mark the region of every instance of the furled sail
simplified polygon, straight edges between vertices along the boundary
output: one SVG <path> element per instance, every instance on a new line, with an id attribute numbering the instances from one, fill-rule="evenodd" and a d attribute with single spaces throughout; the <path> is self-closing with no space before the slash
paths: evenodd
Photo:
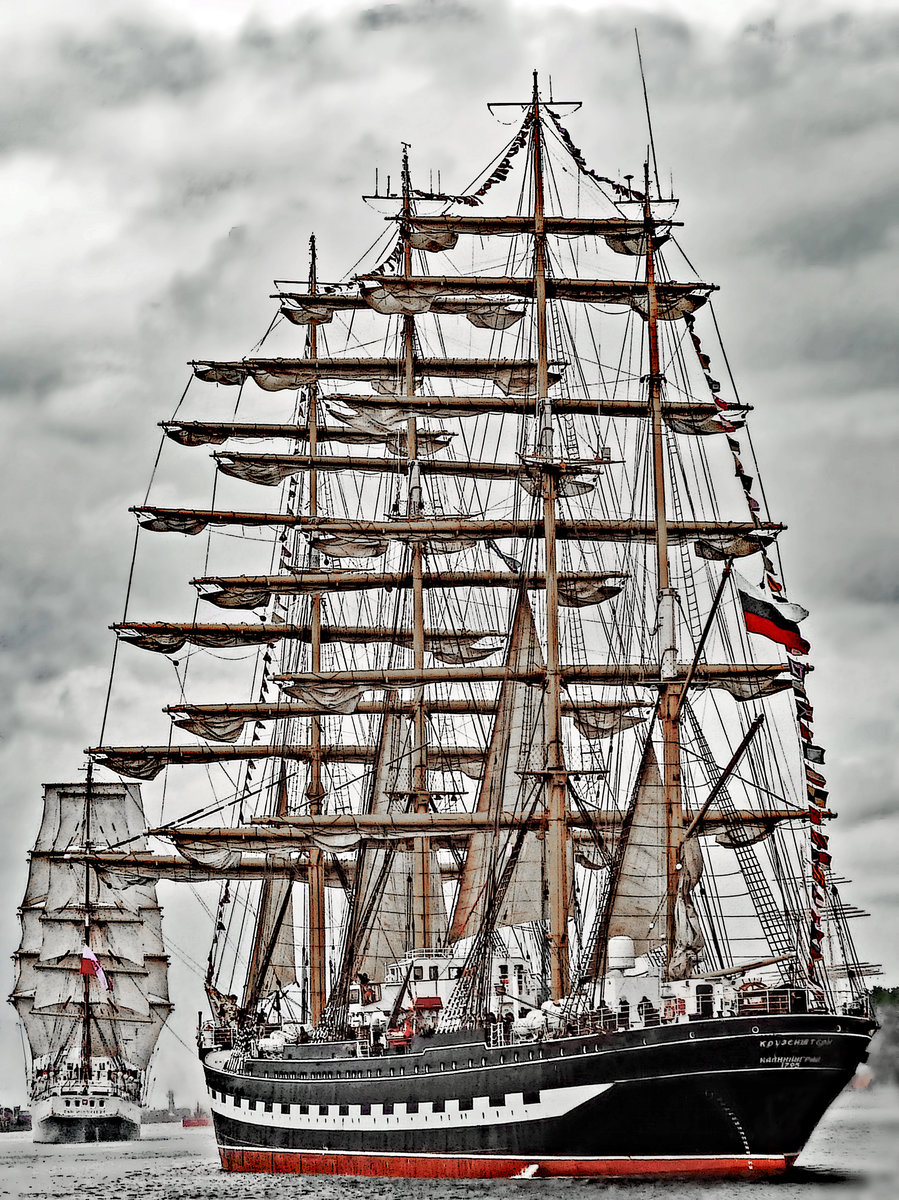
<path id="1" fill-rule="evenodd" d="M 453 234 L 454 244 L 460 235 L 517 237 L 535 233 L 535 217 L 531 214 L 519 214 L 511 216 L 462 215 L 448 213 L 439 215 L 425 216 L 414 215 L 409 219 L 413 237 L 420 235 L 437 239 L 444 234 Z M 615 252 L 637 255 L 646 253 L 645 222 L 618 217 L 572 217 L 547 214 L 542 220 L 545 234 L 562 237 L 602 237 Z M 670 221 L 656 219 L 654 245 L 660 246 L 670 237 Z"/>
<path id="2" fill-rule="evenodd" d="M 383 588 L 412 588 L 412 572 L 401 572 L 305 570 L 269 576 L 210 577 L 193 580 L 204 600 L 224 608 L 256 608 L 265 606 L 273 595 L 287 594 L 312 595 L 322 591 L 356 591 Z M 607 601 L 620 592 L 627 575 L 622 572 L 562 572 L 558 581 L 560 604 L 567 607 L 586 607 Z M 422 576 L 422 588 L 431 589 L 484 587 L 489 588 L 518 589 L 522 584 L 521 573 L 509 571 L 426 572 Z M 530 589 L 544 589 L 546 580 L 541 572 L 526 576 L 525 584 Z"/>
<path id="3" fill-rule="evenodd" d="M 677 889 L 674 912 L 674 942 L 668 968 L 668 976 L 672 979 L 688 978 L 692 973 L 705 946 L 705 941 L 701 930 L 698 916 L 692 900 L 692 894 L 702 875 L 703 862 L 699 839 L 692 835 L 684 841 L 681 847 Z"/>
<path id="4" fill-rule="evenodd" d="M 403 361 L 387 358 L 280 359 L 248 359 L 232 362 L 199 361 L 193 364 L 195 375 L 200 381 L 238 387 L 250 378 L 264 391 L 278 391 L 308 386 L 322 379 L 365 381 L 375 384 L 386 393 L 402 388 L 404 381 Z M 537 364 L 528 360 L 502 359 L 420 358 L 415 361 L 415 376 L 463 379 L 481 379 L 492 381 L 506 394 L 531 391 L 536 386 Z M 550 372 L 550 383 L 558 383 L 562 376 L 559 369 Z M 555 363 L 555 368 L 564 368 L 565 363 Z M 392 279 L 390 286 L 399 286 Z"/>
<path id="5" fill-rule="evenodd" d="M 364 288 L 358 293 L 347 293 L 343 295 L 323 297 L 318 293 L 282 293 L 281 313 L 295 325 L 312 325 L 330 323 L 335 311 L 356 311 L 366 307 L 385 315 L 401 314 L 414 316 L 426 312 L 442 315 L 463 315 L 476 327 L 502 330 L 522 320 L 524 310 L 510 305 L 501 300 L 488 301 L 481 297 L 457 299 L 439 298 L 439 293 L 430 299 L 417 295 L 413 289 L 402 287 L 395 297 L 384 287 Z"/>
<path id="6" fill-rule="evenodd" d="M 143 780 L 152 780 L 166 767 L 172 765 L 203 765 L 219 762 L 282 757 L 289 760 L 309 761 L 315 753 L 320 753 L 324 761 L 365 763 L 373 760 L 376 751 L 370 746 L 351 744 L 326 745 L 317 749 L 309 745 L 275 743 L 269 744 L 258 743 L 249 745 L 197 746 L 97 747 L 89 750 L 93 759 L 116 773 Z M 483 752 L 478 746 L 431 747 L 429 759 L 429 769 L 458 769 L 470 764 L 479 770 Z"/>
<path id="7" fill-rule="evenodd" d="M 200 533 L 209 525 L 260 527 L 268 526 L 307 529 L 318 537 L 331 537 L 383 544 L 387 539 L 409 541 L 419 538 L 435 543 L 442 538 L 452 539 L 491 540 L 499 538 L 539 538 L 543 536 L 542 521 L 517 519 L 479 519 L 465 516 L 453 519 L 415 517 L 393 520 L 365 520 L 358 518 L 313 518 L 295 514 L 234 511 L 169 509 L 146 505 L 132 508 L 138 516 L 141 527 L 156 532 Z M 777 523 L 737 521 L 670 521 L 669 538 L 675 540 L 716 539 L 716 548 L 713 554 L 701 554 L 697 545 L 697 556 L 723 558 L 755 553 L 771 541 L 784 527 Z M 558 539 L 606 542 L 650 541 L 655 535 L 655 523 L 636 519 L 605 520 L 588 518 L 579 521 L 561 520 L 557 523 Z"/>
<path id="8" fill-rule="evenodd" d="M 277 424 L 233 422 L 171 421 L 161 423 L 168 437 L 179 444 L 191 447 L 211 444 L 220 445 L 230 439 L 288 439 L 292 441 L 309 441 L 310 435 L 309 426 L 301 424 Z M 370 420 L 367 413 L 356 414 L 357 420 L 347 420 L 349 426 L 318 426 L 315 430 L 315 438 L 318 445 L 333 442 L 349 445 L 372 445 L 387 444 L 393 453 L 404 454 L 406 449 L 405 431 L 394 426 L 402 426 L 403 415 L 392 426 Z M 448 445 L 456 434 L 445 430 L 417 431 L 416 446 L 419 455 L 434 454 Z"/>
<path id="9" fill-rule="evenodd" d="M 302 474 L 310 469 L 332 472 L 351 471 L 355 473 L 395 473 L 404 464 L 389 456 L 358 457 L 290 454 L 250 454 L 234 452 L 217 452 L 213 456 L 221 473 L 261 486 L 277 486 L 289 477 Z M 419 463 L 421 474 L 498 479 L 503 478 L 512 479 L 522 477 L 522 469 L 519 463 L 436 459 Z M 574 495 L 593 490 L 593 482 L 585 486 L 562 477 L 559 495 Z M 422 448 L 432 452 L 444 448 L 448 440 L 441 442 L 423 437 Z"/>
<path id="10" fill-rule="evenodd" d="M 546 281 L 546 297 L 554 299 L 616 305 L 628 305 L 645 317 L 648 311 L 648 296 L 646 282 L 580 278 L 548 277 Z M 530 276 L 459 275 L 455 276 L 417 276 L 412 283 L 422 303 L 429 297 L 468 295 L 483 296 L 532 297 L 534 293 L 534 279 Z M 658 315 L 662 320 L 675 320 L 691 313 L 706 303 L 716 285 L 665 281 L 656 284 Z M 373 274 L 358 277 L 385 290 L 404 294 L 408 282 L 405 278 Z"/>
<path id="11" fill-rule="evenodd" d="M 154 623 L 128 622 L 114 627 L 119 636 L 130 644 L 143 649 L 167 654 L 178 652 L 188 643 L 205 648 L 235 648 L 247 645 L 271 644 L 283 640 L 294 640 L 307 643 L 312 639 L 311 626 L 282 623 L 253 625 L 246 624 Z M 495 631 L 425 631 L 425 648 L 444 662 L 466 662 L 489 656 L 501 648 L 498 644 L 476 645 L 486 639 L 495 639 L 501 635 Z M 379 626 L 329 626 L 318 631 L 321 642 L 367 644 L 374 642 L 387 642 L 410 648 L 413 641 L 413 631 Z"/>

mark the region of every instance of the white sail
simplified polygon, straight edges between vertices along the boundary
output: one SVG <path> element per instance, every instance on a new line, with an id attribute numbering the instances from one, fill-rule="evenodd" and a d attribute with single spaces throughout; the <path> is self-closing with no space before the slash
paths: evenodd
<path id="1" fill-rule="evenodd" d="M 540 790 L 537 778 L 528 772 L 540 771 L 546 766 L 544 694 L 540 688 L 507 679 L 501 686 L 494 726 L 477 803 L 477 812 L 521 816 L 527 816 Z M 474 934 L 492 883 L 503 869 L 494 831 L 472 835 L 449 932 L 451 942 Z M 497 924 L 508 925 L 540 920 L 543 916 L 543 886 L 541 844 L 536 838 L 528 838 L 519 850 L 517 863 L 505 894 Z M 543 657 L 527 593 L 522 592 L 517 602 L 506 666 L 515 671 L 543 667 Z M 509 852 L 513 841 L 508 835 L 500 854 Z"/>
<path id="2" fill-rule="evenodd" d="M 62 1053 L 68 1045 L 79 1045 L 83 1026 L 86 978 L 93 1047 L 96 1053 L 115 1053 L 140 1071 L 147 1067 L 158 1031 L 170 1010 L 160 912 L 152 882 L 132 882 L 112 888 L 87 867 L 80 855 L 91 845 L 115 845 L 125 841 L 135 852 L 146 849 L 145 825 L 139 785 L 94 783 L 45 786 L 42 821 L 31 860 L 22 913 L 22 937 L 16 958 L 16 979 L 12 999 L 22 1020 L 33 1058 Z M 90 895 L 90 947 L 102 965 L 111 990 L 107 994 L 96 979 L 81 975 L 82 946 L 85 942 L 85 898 Z M 60 853 L 72 854 L 71 859 L 59 860 Z"/>
<path id="3" fill-rule="evenodd" d="M 667 875 L 667 845 L 665 795 L 656 755 L 651 741 L 647 741 L 633 799 L 620 836 L 608 905 L 608 937 L 625 936 L 632 938 L 637 956 L 647 953 L 664 942 L 666 935 Z"/>
<path id="4" fill-rule="evenodd" d="M 403 958 L 413 948 L 412 896 L 413 852 L 405 848 L 365 848 L 357 873 L 356 906 L 358 914 L 371 914 L 369 919 L 359 933 L 358 971 L 376 980 L 383 979 L 389 965 Z M 412 730 L 408 717 L 388 711 L 384 719 L 371 795 L 371 811 L 377 814 L 407 810 L 412 788 Z M 446 910 L 437 855 L 433 850 L 430 854 L 430 907 L 438 941 L 442 941 L 447 922 Z"/>

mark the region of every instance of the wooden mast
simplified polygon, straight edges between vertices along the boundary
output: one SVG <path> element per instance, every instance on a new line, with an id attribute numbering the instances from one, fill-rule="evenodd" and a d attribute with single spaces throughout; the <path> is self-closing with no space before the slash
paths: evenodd
<path id="1" fill-rule="evenodd" d="M 313 1024 L 317 1024 L 324 1011 L 326 996 L 326 933 L 324 852 L 317 848 L 311 848 L 309 856 L 308 881 L 308 940 L 310 1017 Z M 324 790 L 322 784 L 322 718 L 317 715 L 311 718 L 310 733 L 311 752 L 307 792 L 309 812 L 314 816 L 321 814 Z M 312 673 L 321 672 L 321 592 L 311 596 L 310 631 L 310 664 Z M 310 458 L 314 459 L 317 453 L 318 385 L 314 381 L 308 389 L 308 445 Z M 309 473 L 309 515 L 314 519 L 318 514 L 318 473 L 313 466 Z M 317 263 L 315 238 L 312 234 L 310 241 L 309 289 L 314 294 L 317 288 Z M 312 323 L 309 330 L 308 357 L 317 358 L 317 325 Z M 310 567 L 320 567 L 320 553 L 313 547 L 310 553 Z"/>
<path id="2" fill-rule="evenodd" d="M 562 742 L 560 653 L 559 648 L 559 605 L 556 524 L 557 475 L 554 460 L 552 404 L 549 395 L 547 323 L 546 246 L 541 119 L 537 75 L 535 70 L 532 102 L 533 128 L 534 212 L 534 287 L 538 367 L 537 382 L 537 406 L 539 425 L 539 450 L 543 465 L 543 516 L 547 626 L 545 726 L 547 754 L 547 772 L 545 779 L 547 827 L 545 844 L 546 872 L 549 892 L 548 901 L 551 997 L 560 1000 L 568 992 L 568 935 L 566 777 Z"/>
<path id="3" fill-rule="evenodd" d="M 676 594 L 671 585 L 668 549 L 662 399 L 663 377 L 660 364 L 658 325 L 658 305 L 655 269 L 655 226 L 651 209 L 649 186 L 649 162 L 644 165 L 644 211 L 646 250 L 646 280 L 648 304 L 648 332 L 650 367 L 648 379 L 653 465 L 653 488 L 658 598 L 658 643 L 660 687 L 659 720 L 663 744 L 662 767 L 666 821 L 666 933 L 667 963 L 671 960 L 675 938 L 675 902 L 677 891 L 677 868 L 682 838 L 680 740 L 679 710 L 682 685 L 675 681 L 677 675 Z"/>
<path id="4" fill-rule="evenodd" d="M 431 878 L 431 849 L 427 841 L 419 841 L 413 849 L 412 950 L 431 947 L 435 941 Z M 414 691 L 412 774 L 413 809 L 417 813 L 427 813 L 431 807 L 427 780 L 428 724 L 425 687 L 421 686 Z M 411 544 L 413 658 L 414 668 L 420 672 L 424 667 L 425 645 L 425 628 L 422 545 L 418 540 Z M 423 507 L 420 464 L 418 460 L 417 421 L 414 415 L 408 418 L 406 430 L 406 452 L 410 465 L 408 516 L 412 518 L 422 515 Z M 404 145 L 402 163 L 402 220 L 400 228 L 403 247 L 403 275 L 408 280 L 412 275 L 411 217 L 412 207 L 408 146 Z M 407 313 L 403 318 L 403 394 L 412 397 L 415 392 L 415 320 Z"/>

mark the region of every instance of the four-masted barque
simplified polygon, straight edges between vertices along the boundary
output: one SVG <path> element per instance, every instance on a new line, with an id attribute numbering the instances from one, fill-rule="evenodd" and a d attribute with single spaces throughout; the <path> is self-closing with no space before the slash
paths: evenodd
<path id="1" fill-rule="evenodd" d="M 308 280 L 277 284 L 278 316 L 253 357 L 193 362 L 196 380 L 163 431 L 183 447 L 216 446 L 213 501 L 200 508 L 139 506 L 141 530 L 205 537 L 193 619 L 118 624 L 122 642 L 177 658 L 180 691 L 166 711 L 196 741 L 92 748 L 93 765 L 148 781 L 175 766 L 206 767 L 214 791 L 201 801 L 183 772 L 187 815 L 150 830 L 176 852 L 133 850 L 124 839 L 91 857 L 102 874 L 222 880 L 199 1042 L 223 1165 L 229 1170 L 457 1177 L 779 1171 L 789 1166 L 864 1054 L 874 1026 L 828 847 L 828 800 L 806 684 L 809 646 L 798 630 L 806 611 L 787 600 L 778 547 L 783 527 L 768 515 L 736 386 L 713 378 L 710 284 L 698 282 L 677 244 L 676 200 L 661 194 L 654 168 L 616 181 L 591 168 L 563 122 L 579 105 L 543 100 L 535 80 L 531 100 L 499 110 L 516 132 L 467 193 L 417 189 L 405 151 L 398 183 L 366 198 L 387 222 L 359 272 L 336 284 L 320 281 L 313 242 Z M 250 670 L 236 695 L 203 692 L 210 680 Z"/>

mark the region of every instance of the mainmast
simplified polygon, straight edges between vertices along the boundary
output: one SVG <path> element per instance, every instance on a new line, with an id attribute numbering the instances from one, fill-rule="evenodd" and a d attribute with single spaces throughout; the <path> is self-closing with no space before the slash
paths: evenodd
<path id="1" fill-rule="evenodd" d="M 428 842 L 418 842 L 413 854 L 412 949 L 430 947 L 435 942 L 431 878 L 431 850 Z M 412 800 L 415 813 L 428 813 L 430 806 L 427 771 L 428 735 L 426 689 L 421 685 L 413 694 Z M 425 629 L 422 544 L 417 540 L 411 543 L 413 662 L 415 670 L 423 671 L 425 659 Z M 406 453 L 410 468 L 407 512 L 410 519 L 420 517 L 423 511 L 421 469 L 418 459 L 417 422 L 414 415 L 409 417 L 406 427 Z M 412 204 L 408 146 L 404 145 L 402 163 L 402 210 L 401 235 L 403 246 L 403 277 L 409 279 L 412 275 L 411 216 Z M 415 394 L 415 319 L 407 313 L 403 318 L 403 394 L 409 398 Z"/>
<path id="2" fill-rule="evenodd" d="M 558 576 L 556 530 L 557 467 L 554 458 L 552 403 L 549 394 L 547 329 L 546 244 L 541 118 L 537 76 L 535 70 L 532 106 L 533 120 L 534 224 L 534 287 L 537 347 L 537 409 L 539 425 L 539 452 L 542 468 L 543 519 L 547 626 L 545 729 L 547 752 L 545 787 L 547 824 L 546 843 L 546 875 L 549 891 L 548 903 L 551 997 L 557 1001 L 568 992 L 568 923 L 566 802 L 567 784 L 562 743 Z"/>
<path id="3" fill-rule="evenodd" d="M 675 941 L 675 901 L 677 890 L 677 870 L 682 834 L 682 817 L 679 706 L 682 686 L 674 681 L 677 675 L 676 594 L 671 585 L 668 550 L 662 400 L 663 377 L 660 362 L 658 323 L 658 302 L 655 272 L 655 225 L 651 209 L 649 185 L 649 168 L 647 162 L 644 167 L 644 210 L 646 253 L 647 316 L 650 367 L 648 381 L 652 457 L 658 608 L 657 618 L 660 689 L 659 718 L 663 748 L 662 776 L 664 793 L 666 844 L 666 961 L 670 962 Z"/>
<path id="4" fill-rule="evenodd" d="M 321 849 L 314 847 L 309 852 L 308 879 L 308 917 L 310 1018 L 317 1025 L 324 1010 L 326 998 L 326 927 L 324 855 Z M 314 816 L 321 814 L 324 791 L 322 784 L 322 717 L 315 713 L 310 721 L 310 742 L 311 752 L 307 791 L 309 813 Z M 315 674 L 321 672 L 321 592 L 314 592 L 311 597 L 310 628 L 310 669 Z M 307 415 L 309 456 L 313 459 L 317 456 L 318 382 L 313 380 L 308 387 L 308 411 Z M 309 472 L 309 515 L 313 520 L 318 516 L 318 473 L 314 466 Z M 309 291 L 315 295 L 317 288 L 317 261 L 315 235 L 310 240 Z M 309 330 L 308 357 L 315 360 L 318 352 L 317 325 L 312 323 Z M 320 565 L 320 553 L 314 546 L 310 552 L 310 566 L 315 569 Z"/>

